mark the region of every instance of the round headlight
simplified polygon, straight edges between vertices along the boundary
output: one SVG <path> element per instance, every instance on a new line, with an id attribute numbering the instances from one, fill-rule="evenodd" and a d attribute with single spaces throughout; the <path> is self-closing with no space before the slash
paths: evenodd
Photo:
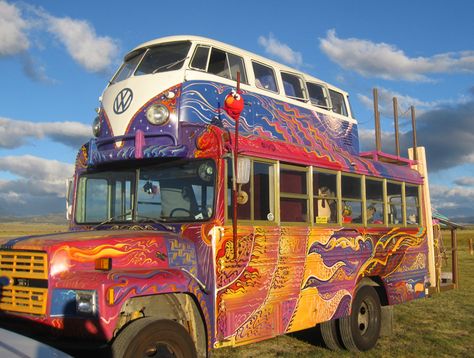
<path id="1" fill-rule="evenodd" d="M 150 106 L 146 112 L 146 115 L 149 122 L 154 125 L 163 125 L 168 119 L 170 114 L 168 109 L 166 106 L 159 104 L 155 104 L 151 106 Z"/>
<path id="2" fill-rule="evenodd" d="M 92 126 L 93 135 L 96 137 L 98 137 L 100 135 L 101 127 L 101 122 L 99 116 L 97 116 L 94 120 Z"/>

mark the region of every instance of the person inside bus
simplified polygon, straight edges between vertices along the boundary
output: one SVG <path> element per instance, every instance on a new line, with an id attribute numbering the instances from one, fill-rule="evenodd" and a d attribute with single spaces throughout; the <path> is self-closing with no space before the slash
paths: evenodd
<path id="1" fill-rule="evenodd" d="M 374 223 L 374 218 L 376 211 L 376 209 L 374 205 L 369 205 L 371 206 L 367 207 L 367 223 Z M 353 222 L 358 223 L 362 223 L 362 216 L 359 216 L 355 218 L 354 217 Z"/>

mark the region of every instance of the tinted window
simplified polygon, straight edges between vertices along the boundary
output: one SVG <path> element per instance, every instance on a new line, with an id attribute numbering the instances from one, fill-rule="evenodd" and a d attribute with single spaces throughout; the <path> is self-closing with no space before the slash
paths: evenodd
<path id="1" fill-rule="evenodd" d="M 315 214 L 315 222 L 318 224 L 333 223 L 337 223 L 337 175 L 332 173 L 314 172 L 313 175 L 314 210 Z"/>
<path id="2" fill-rule="evenodd" d="M 347 110 L 344 99 L 344 97 L 341 93 L 334 91 L 330 89 L 329 91 L 332 104 L 332 110 L 337 113 L 347 116 L 348 115 Z"/>
<path id="3" fill-rule="evenodd" d="M 384 220 L 384 212 L 383 189 L 383 181 L 378 180 L 366 179 L 366 215 L 368 224 L 383 224 Z"/>
<path id="4" fill-rule="evenodd" d="M 301 79 L 297 76 L 287 73 L 281 73 L 282 78 L 284 87 L 285 93 L 287 96 L 294 97 L 298 99 L 303 99 L 305 98 L 303 90 L 303 83 Z"/>
<path id="5" fill-rule="evenodd" d="M 388 211 L 388 225 L 399 225 L 403 223 L 402 198 L 402 184 L 398 183 L 387 182 L 387 189 Z"/>
<path id="6" fill-rule="evenodd" d="M 196 48 L 191 64 L 191 67 L 197 69 L 206 70 L 208 56 L 209 52 L 209 48 L 207 47 L 200 46 Z"/>
<path id="7" fill-rule="evenodd" d="M 351 222 L 358 223 L 362 223 L 362 210 L 361 187 L 361 178 L 359 177 L 348 176 L 342 175 L 341 180 L 341 184 L 343 207 L 343 222 L 349 223 Z"/>
<path id="8" fill-rule="evenodd" d="M 274 92 L 278 92 L 278 88 L 276 83 L 275 76 L 274 72 L 272 68 L 258 63 L 252 62 L 255 78 L 255 83 L 256 87 Z"/>
<path id="9" fill-rule="evenodd" d="M 328 105 L 324 89 L 323 87 L 317 84 L 307 82 L 307 86 L 311 103 L 317 106 L 328 107 Z"/>
<path id="10" fill-rule="evenodd" d="M 247 83 L 247 79 L 243 62 L 243 60 L 241 57 L 231 54 L 225 52 L 221 50 L 213 48 L 211 52 L 211 55 L 208 68 L 208 72 L 216 75 L 222 77 L 234 80 L 237 80 L 237 73 L 239 70 L 242 83 Z"/>
<path id="11" fill-rule="evenodd" d="M 141 50 L 131 54 L 128 56 L 118 72 L 115 76 L 111 81 L 111 83 L 115 83 L 124 80 L 132 75 L 141 59 L 142 58 L 145 51 L 144 49 Z"/>
<path id="12" fill-rule="evenodd" d="M 176 70 L 181 68 L 189 51 L 190 46 L 190 42 L 179 42 L 175 43 L 172 43 L 155 46 L 149 49 L 135 72 L 135 76 Z"/>

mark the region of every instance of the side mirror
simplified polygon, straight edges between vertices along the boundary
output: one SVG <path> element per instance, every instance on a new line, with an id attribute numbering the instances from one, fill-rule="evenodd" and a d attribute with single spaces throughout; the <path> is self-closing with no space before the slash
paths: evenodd
<path id="1" fill-rule="evenodd" d="M 72 215 L 72 210 L 73 194 L 73 190 L 74 178 L 72 177 L 66 179 L 66 216 L 67 220 L 70 220 Z"/>
<path id="2" fill-rule="evenodd" d="M 237 184 L 246 184 L 249 182 L 250 178 L 250 168 L 251 170 L 250 163 L 250 159 L 248 158 L 242 157 L 238 157 L 237 164 L 237 175 L 238 173 L 236 180 Z"/>

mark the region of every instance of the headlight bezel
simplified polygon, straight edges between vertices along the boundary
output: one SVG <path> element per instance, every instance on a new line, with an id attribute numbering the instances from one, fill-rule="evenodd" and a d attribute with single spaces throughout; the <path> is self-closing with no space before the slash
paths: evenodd
<path id="1" fill-rule="evenodd" d="M 153 125 L 160 126 L 166 124 L 169 120 L 170 116 L 170 112 L 168 108 L 164 105 L 160 103 L 156 103 L 152 105 L 146 110 L 146 117 L 149 123 Z"/>
<path id="2" fill-rule="evenodd" d="M 93 134 L 95 137 L 99 137 L 100 136 L 102 124 L 99 116 L 97 116 L 93 121 L 92 126 L 92 130 Z"/>

